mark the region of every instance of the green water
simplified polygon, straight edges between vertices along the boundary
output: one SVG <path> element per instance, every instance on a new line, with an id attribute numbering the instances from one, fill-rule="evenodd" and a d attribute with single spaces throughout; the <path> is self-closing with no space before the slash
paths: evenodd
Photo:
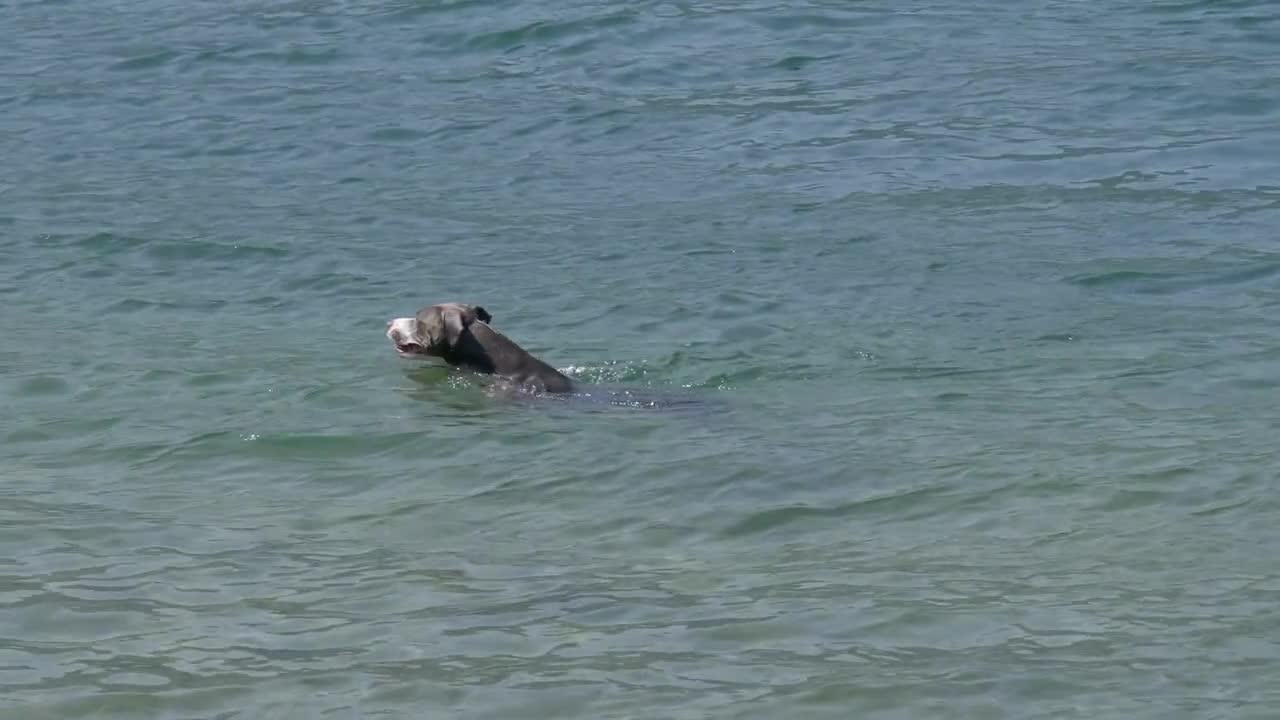
<path id="1" fill-rule="evenodd" d="M 1272 2 L 526 2 L 110 2 L 0 2 L 0 718 L 48 718 L 1273 718 L 1280 714 L 1280 456 L 1280 13 Z M 499 329 L 581 380 L 682 402 L 654 409 L 491 399 L 473 379 L 397 359 L 382 334 L 386 320 L 450 299 L 485 305 Z"/>

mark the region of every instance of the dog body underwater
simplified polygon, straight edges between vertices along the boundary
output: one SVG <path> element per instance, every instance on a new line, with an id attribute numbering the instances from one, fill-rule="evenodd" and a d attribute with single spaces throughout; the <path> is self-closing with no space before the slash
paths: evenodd
<path id="1" fill-rule="evenodd" d="M 482 307 L 459 303 L 442 303 L 422 308 L 414 317 L 396 318 L 388 322 L 386 335 L 402 357 L 437 357 L 452 366 L 501 377 L 516 385 L 535 392 L 570 393 L 574 391 L 574 382 L 550 365 L 535 357 L 489 325 L 493 317 Z"/>

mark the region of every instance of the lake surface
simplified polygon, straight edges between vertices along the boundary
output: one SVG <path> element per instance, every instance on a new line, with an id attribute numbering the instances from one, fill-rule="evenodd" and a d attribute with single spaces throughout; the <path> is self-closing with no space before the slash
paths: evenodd
<path id="1" fill-rule="evenodd" d="M 290 1 L 204 2 L 0 2 L 0 718 L 1118 718 L 1276 718 L 1280 697 L 1280 11 L 1273 2 L 666 2 Z M 383 335 L 386 320 L 452 299 L 486 306 L 500 331 L 584 381 L 675 401 L 659 407 L 493 399 L 471 378 L 396 358 Z"/>

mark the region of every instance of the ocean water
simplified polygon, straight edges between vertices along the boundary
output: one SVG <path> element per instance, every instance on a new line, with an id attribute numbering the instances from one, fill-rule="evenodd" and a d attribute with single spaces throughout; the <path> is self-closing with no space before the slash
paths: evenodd
<path id="1" fill-rule="evenodd" d="M 1118 2 L 556 2 L 251 0 L 219 3 L 0 1 L 0 719 L 71 718 L 1276 718 L 1280 712 L 1280 8 L 1265 0 Z M 386 320 L 451 299 L 485 305 L 500 330 L 585 383 L 632 392 L 637 404 L 492 398 L 473 377 L 398 359 L 382 336 Z"/>

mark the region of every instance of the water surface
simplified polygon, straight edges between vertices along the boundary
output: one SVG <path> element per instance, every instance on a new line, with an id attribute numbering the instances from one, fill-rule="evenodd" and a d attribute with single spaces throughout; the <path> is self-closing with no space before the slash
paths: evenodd
<path id="1" fill-rule="evenodd" d="M 1280 18 L 1271 2 L 1027 3 L 881 2 L 287 2 L 0 2 L 0 402 L 0 717 L 70 718 L 1271 718 L 1280 706 L 1280 503 L 1276 502 L 1280 314 Z M 473 383 L 398 360 L 381 335 L 386 320 L 450 299 L 485 305 L 503 333 L 587 382 L 704 403 L 698 412 L 494 401 Z"/>

